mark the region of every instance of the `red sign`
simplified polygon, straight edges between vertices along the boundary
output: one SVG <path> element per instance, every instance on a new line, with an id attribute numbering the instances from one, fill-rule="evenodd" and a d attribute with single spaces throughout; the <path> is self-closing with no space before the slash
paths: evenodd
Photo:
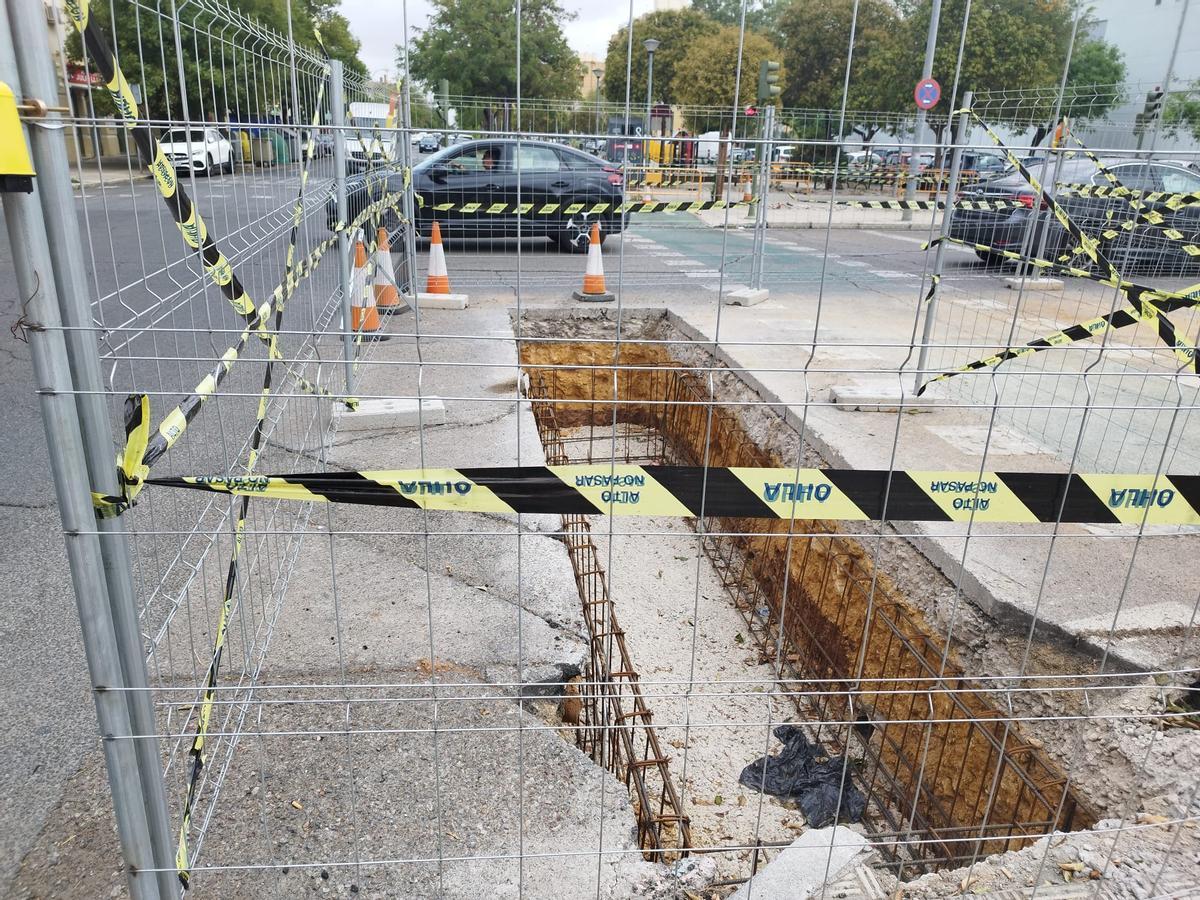
<path id="1" fill-rule="evenodd" d="M 934 78 L 927 78 L 918 82 L 914 90 L 914 99 L 919 109 L 926 110 L 930 109 L 939 103 L 941 95 L 940 85 Z"/>
<path id="2" fill-rule="evenodd" d="M 757 115 L 757 110 L 755 106 L 751 106 L 746 107 L 744 112 L 747 117 L 752 117 Z"/>
<path id="3" fill-rule="evenodd" d="M 69 64 L 67 70 L 67 80 L 70 85 L 90 88 L 95 87 L 103 86 L 104 82 L 102 76 L 96 71 L 88 72 L 82 65 L 76 64 Z"/>

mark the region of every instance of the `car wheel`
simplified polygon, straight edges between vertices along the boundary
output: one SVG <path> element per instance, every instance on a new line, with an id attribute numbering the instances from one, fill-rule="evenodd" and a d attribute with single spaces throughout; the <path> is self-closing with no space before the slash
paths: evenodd
<path id="1" fill-rule="evenodd" d="M 590 243 L 590 234 L 593 224 L 598 220 L 598 214 L 578 213 L 563 221 L 558 232 L 554 237 L 559 250 L 566 253 L 586 253 Z M 601 246 L 607 237 L 607 233 L 603 228 L 602 224 L 600 239 Z"/>
<path id="2" fill-rule="evenodd" d="M 204 173 L 207 177 L 211 177 L 219 172 L 219 169 L 215 157 L 209 154 L 206 159 L 206 165 Z"/>

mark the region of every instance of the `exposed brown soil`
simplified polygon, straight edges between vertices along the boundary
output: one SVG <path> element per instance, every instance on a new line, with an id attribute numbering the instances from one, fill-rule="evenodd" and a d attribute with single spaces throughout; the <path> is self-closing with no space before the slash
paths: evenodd
<path id="1" fill-rule="evenodd" d="M 798 678 L 831 680 L 827 687 L 846 687 L 832 679 L 857 679 L 861 689 L 851 705 L 845 694 L 808 704 L 824 722 L 845 722 L 866 718 L 875 723 L 867 755 L 877 761 L 864 777 L 900 813 L 911 807 L 917 784 L 919 815 L 944 839 L 975 837 L 986 821 L 991 839 L 977 848 L 989 853 L 1023 846 L 1022 832 L 1035 835 L 1052 828 L 1088 828 L 1096 817 L 1073 796 L 1063 797 L 1065 780 L 1055 763 L 1015 725 L 1006 725 L 985 694 L 973 689 L 955 649 L 947 646 L 921 609 L 909 602 L 902 586 L 859 540 L 843 536 L 835 522 L 743 519 L 713 522 L 711 528 L 738 533 L 730 559 L 743 568 L 737 578 L 757 584 L 750 602 L 767 605 L 772 628 L 783 627 L 785 655 Z M 618 345 L 606 341 L 552 342 L 521 341 L 520 353 L 532 381 L 531 395 L 553 400 L 557 418 L 566 427 L 608 429 L 614 421 L 657 428 L 666 436 L 663 461 L 716 466 L 794 466 L 796 461 L 751 440 L 744 422 L 746 407 L 722 406 L 721 378 L 683 369 L 670 344 L 627 338 Z M 827 740 L 835 741 L 849 729 L 829 729 Z M 756 406 L 755 415 L 775 416 L 767 406 Z M 711 387 L 716 405 L 708 404 Z M 694 366 L 697 353 L 687 354 Z"/>

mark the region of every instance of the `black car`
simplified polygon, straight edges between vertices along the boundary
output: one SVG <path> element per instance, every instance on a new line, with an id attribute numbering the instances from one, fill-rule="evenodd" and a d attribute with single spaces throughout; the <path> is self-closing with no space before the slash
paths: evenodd
<path id="1" fill-rule="evenodd" d="M 1053 259 L 1074 246 L 1074 241 L 1053 215 L 1046 212 L 1041 200 L 1027 180 L 1016 170 L 1000 177 L 979 183 L 958 193 L 957 201 L 1002 201 L 1019 204 L 1015 209 L 954 209 L 949 236 L 1001 250 L 1025 251 L 1035 256 L 1045 229 L 1044 256 Z M 1161 229 L 1140 225 L 1100 245 L 1102 253 L 1119 269 L 1149 269 L 1164 275 L 1200 268 L 1200 257 L 1185 252 L 1185 245 L 1200 243 L 1200 206 L 1186 206 L 1174 210 L 1161 201 L 1147 201 L 1144 212 L 1158 212 L 1163 218 Z M 1139 214 L 1124 197 L 1082 195 L 1075 186 L 1109 186 L 1109 181 L 1089 158 L 1064 159 L 1054 181 L 1054 160 L 1039 159 L 1028 169 L 1036 179 L 1055 184 L 1046 189 L 1081 229 L 1093 237 Z M 1127 159 L 1102 160 L 1124 187 L 1141 192 L 1191 193 L 1200 191 L 1200 175 L 1174 162 Z M 1001 264 L 1005 258 L 994 252 L 977 249 L 976 254 L 988 264 Z M 1169 239 L 1163 231 L 1173 229 L 1183 235 L 1181 239 Z M 1075 264 L 1083 268 L 1090 262 L 1085 256 L 1075 256 Z"/>
<path id="2" fill-rule="evenodd" d="M 417 233 L 427 235 L 434 219 L 440 224 L 443 239 L 547 237 L 565 252 L 586 252 L 592 223 L 600 221 L 601 237 L 622 231 L 625 217 L 617 211 L 624 199 L 621 170 L 590 155 L 564 145 L 532 140 L 495 139 L 472 141 L 449 147 L 415 165 L 411 176 L 417 199 Z M 380 192 L 379 177 L 364 176 L 350 181 L 349 214 L 352 219 Z M 387 191 L 402 191 L 403 177 L 397 173 L 387 177 Z M 331 200 L 328 218 L 332 226 L 337 213 Z"/>

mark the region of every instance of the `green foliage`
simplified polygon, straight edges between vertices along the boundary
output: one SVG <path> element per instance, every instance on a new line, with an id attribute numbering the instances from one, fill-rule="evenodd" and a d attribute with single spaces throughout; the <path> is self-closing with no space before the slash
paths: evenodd
<path id="1" fill-rule="evenodd" d="M 739 29 L 732 26 L 721 26 L 716 32 L 702 37 L 693 42 L 684 58 L 677 64 L 675 72 L 675 98 L 677 102 L 688 105 L 728 108 L 731 116 L 734 103 L 735 83 L 739 87 L 736 104 L 741 107 L 754 104 L 760 63 L 767 59 L 780 60 L 781 50 L 765 36 L 750 32 L 745 34 L 741 50 L 741 76 L 738 84 L 739 40 Z M 782 73 L 786 79 L 786 69 Z"/>
<path id="2" fill-rule="evenodd" d="M 785 106 L 836 110 L 841 104 L 854 2 L 850 0 L 792 0 L 779 10 L 778 25 L 787 76 L 783 97 Z M 848 108 L 880 110 L 896 107 L 897 95 L 892 85 L 902 77 L 897 41 L 900 30 L 899 15 L 889 0 L 860 0 L 858 14 Z"/>
<path id="3" fill-rule="evenodd" d="M 609 41 L 603 86 L 604 96 L 611 102 L 624 102 L 626 98 L 626 68 L 630 66 L 630 100 L 637 107 L 645 102 L 647 86 L 647 55 L 642 42 L 650 37 L 660 40 L 661 44 L 655 54 L 654 73 L 654 100 L 680 104 L 680 83 L 675 69 L 700 38 L 714 34 L 720 27 L 716 22 L 693 9 L 651 12 L 634 20 L 632 57 L 629 61 L 629 31 L 627 26 L 621 27 Z"/>
<path id="4" fill-rule="evenodd" d="M 1071 4 L 1066 0 L 973 0 L 958 91 L 1018 91 L 1057 85 L 1073 25 Z M 896 79 L 892 87 L 896 102 L 912 108 L 911 92 L 921 73 L 930 14 L 930 0 L 904 0 L 899 5 L 903 16 L 897 50 L 900 55 L 898 70 L 908 76 Z M 944 88 L 939 111 L 947 110 L 956 99 L 949 96 L 953 84 L 966 0 L 943 0 L 932 75 Z M 999 106 L 995 118 L 1028 121 L 1030 111 L 1016 104 Z"/>
<path id="5" fill-rule="evenodd" d="M 1200 141 L 1200 79 L 1196 79 L 1185 91 L 1171 92 L 1163 109 L 1163 128 L 1171 135 L 1190 134 L 1195 140 Z"/>
<path id="6" fill-rule="evenodd" d="M 691 9 L 701 13 L 719 24 L 737 26 L 742 22 L 742 0 L 692 0 Z M 773 33 L 777 10 L 785 4 L 787 0 L 750 0 L 747 5 L 745 24 L 747 29 Z"/>
<path id="7" fill-rule="evenodd" d="M 1120 50 L 1116 47 L 1099 40 L 1087 40 L 1075 46 L 1069 68 L 1063 108 L 1064 114 L 1079 122 L 1101 118 L 1125 98 L 1121 85 L 1126 77 L 1126 67 Z"/>
<path id="8" fill-rule="evenodd" d="M 430 25 L 413 40 L 409 66 L 414 78 L 431 85 L 448 78 L 452 94 L 513 98 L 517 96 L 516 37 L 514 7 L 511 0 L 434 0 Z M 576 54 L 569 47 L 561 27 L 575 16 L 564 11 L 555 0 L 523 0 L 521 39 L 521 96 L 549 99 L 577 99 L 583 70 Z"/>
<path id="9" fill-rule="evenodd" d="M 238 26 L 202 8 L 185 8 L 180 30 L 184 71 L 181 88 L 173 25 L 168 18 L 156 15 L 131 0 L 91 5 L 90 17 L 99 22 L 115 51 L 127 80 L 140 86 L 143 93 L 142 115 L 154 119 L 184 119 L 184 101 L 191 121 L 212 121 L 265 119 L 272 112 L 290 108 L 291 87 L 286 54 L 250 53 L 241 48 L 248 42 L 238 33 Z M 351 35 L 345 17 L 334 11 L 337 0 L 301 0 L 293 5 L 292 29 L 295 43 L 319 54 L 312 22 L 319 21 L 324 44 L 332 58 L 343 60 L 347 72 L 365 76 L 366 68 L 358 57 L 359 42 Z M 285 38 L 288 28 L 286 0 L 239 0 L 237 11 Z M 90 94 L 98 115 L 112 115 L 115 109 L 106 91 L 94 90 Z M 82 62 L 82 42 L 73 28 L 67 41 L 67 57 Z M 301 87 L 302 103 L 312 99 L 306 85 Z M 298 121 L 307 122 L 312 111 L 302 109 Z M 224 34 L 225 41 L 208 40 L 208 34 Z M 114 10 L 118 27 L 112 26 Z"/>

